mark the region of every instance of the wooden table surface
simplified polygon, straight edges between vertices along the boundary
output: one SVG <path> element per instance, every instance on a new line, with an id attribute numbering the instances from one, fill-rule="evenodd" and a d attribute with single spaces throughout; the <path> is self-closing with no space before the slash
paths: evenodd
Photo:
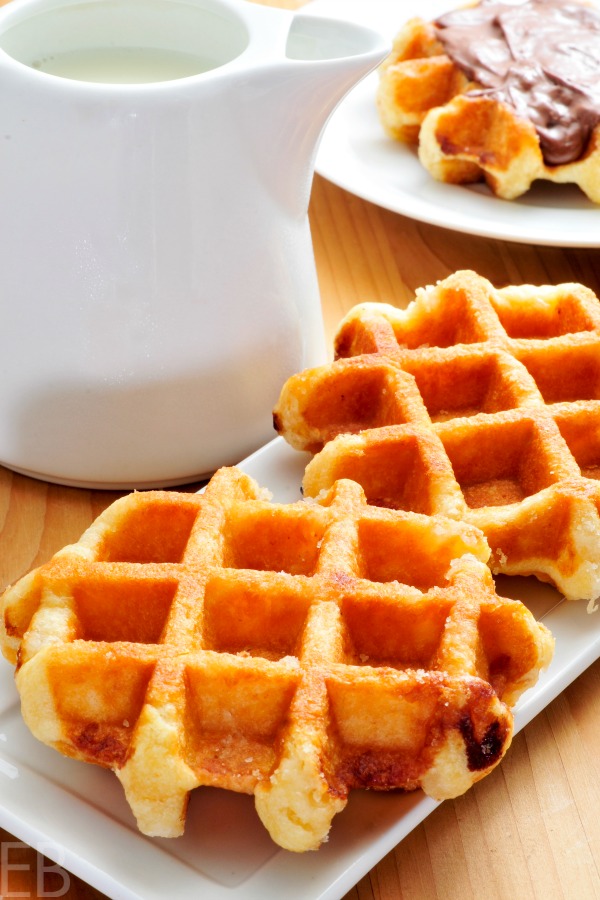
<path id="1" fill-rule="evenodd" d="M 600 897 L 600 811 L 598 801 L 600 778 L 600 662 L 593 665 L 516 737 L 504 761 L 493 773 L 459 799 L 445 802 L 347 894 L 346 900 L 429 900 L 433 898 L 515 898 L 574 899 Z M 420 285 L 431 283 L 460 268 L 473 268 L 496 285 L 580 281 L 600 295 L 600 251 L 538 247 L 468 236 L 410 220 L 362 201 L 316 176 L 310 214 L 327 333 L 330 338 L 340 317 L 358 301 L 386 301 L 404 307 Z M 0 467 L 0 586 L 9 583 L 76 537 L 117 494 L 56 486 L 20 476 Z M 104 895 L 63 870 L 52 871 L 37 853 L 10 834 L 0 831 L 1 894 L 5 897 L 63 896 L 69 900 L 91 900 Z M 273 6 L 300 7 L 302 0 L 271 0 Z M 600 628 L 600 620 L 592 619 L 589 628 Z"/>

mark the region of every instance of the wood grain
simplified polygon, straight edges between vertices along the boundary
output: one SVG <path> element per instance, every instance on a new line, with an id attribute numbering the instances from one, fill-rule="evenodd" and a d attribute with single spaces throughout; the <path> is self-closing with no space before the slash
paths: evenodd
<path id="1" fill-rule="evenodd" d="M 600 665 L 595 663 L 516 738 L 505 760 L 494 773 L 457 800 L 442 805 L 348 893 L 345 900 L 476 900 L 522 900 L 585 900 L 600 895 Z M 462 268 L 473 268 L 498 286 L 527 282 L 536 284 L 578 281 L 600 294 L 600 251 L 529 246 L 468 236 L 417 222 L 371 205 L 316 176 L 311 199 L 310 215 L 326 328 L 330 340 L 339 318 L 358 301 L 386 301 L 404 307 L 418 288 Z M 43 483 L 0 468 L 0 587 L 7 584 L 75 538 L 118 495 L 114 492 L 80 490 Z M 103 894 L 68 873 L 45 872 L 41 891 L 39 873 L 44 864 L 35 851 L 1 830 L 2 888 L 6 897 L 64 896 L 68 900 L 101 900 Z M 303 5 L 295 0 L 270 0 L 271 4 L 293 9 Z M 600 620 L 592 618 L 589 627 L 598 629 Z"/>

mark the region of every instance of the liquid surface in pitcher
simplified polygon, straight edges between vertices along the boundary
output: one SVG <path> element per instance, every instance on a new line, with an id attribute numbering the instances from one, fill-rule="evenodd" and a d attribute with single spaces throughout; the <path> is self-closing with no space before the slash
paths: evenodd
<path id="1" fill-rule="evenodd" d="M 135 84 L 159 82 L 179 79 L 203 73 L 217 67 L 218 63 L 212 59 L 191 54 L 162 48 L 144 47 L 100 47 L 94 48 L 73 49 L 67 52 L 50 55 L 32 63 L 32 67 L 53 75 L 75 80 L 108 84 Z"/>

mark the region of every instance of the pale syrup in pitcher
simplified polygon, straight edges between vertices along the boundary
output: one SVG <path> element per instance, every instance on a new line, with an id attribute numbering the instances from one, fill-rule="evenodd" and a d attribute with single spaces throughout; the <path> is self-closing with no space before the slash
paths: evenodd
<path id="1" fill-rule="evenodd" d="M 73 80 L 110 84 L 136 84 L 160 82 L 179 79 L 200 74 L 216 67 L 218 63 L 214 60 L 183 52 L 160 48 L 148 47 L 91 47 L 54 54 L 32 63 L 32 67 L 50 74 Z"/>

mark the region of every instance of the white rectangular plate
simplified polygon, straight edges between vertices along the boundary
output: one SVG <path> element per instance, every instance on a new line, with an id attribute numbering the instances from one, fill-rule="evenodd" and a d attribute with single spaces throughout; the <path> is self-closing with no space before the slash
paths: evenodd
<path id="1" fill-rule="evenodd" d="M 330 840 L 317 853 L 293 854 L 275 847 L 254 812 L 253 798 L 213 789 L 198 789 L 191 797 L 185 836 L 171 840 L 145 838 L 138 831 L 117 779 L 108 771 L 63 757 L 35 740 L 22 722 L 11 667 L 3 659 L 0 663 L 0 825 L 115 900 L 164 900 L 168 895 L 185 900 L 337 900 L 438 805 L 418 791 L 408 795 L 355 792 L 343 813 L 334 819 Z M 556 638 L 556 653 L 550 668 L 520 702 L 515 716 L 518 731 L 600 655 L 600 618 L 586 614 L 586 603 L 566 603 L 554 590 L 532 579 L 499 579 L 499 592 L 524 599 L 537 616 L 542 616 Z M 271 491 L 276 502 L 290 502 L 300 499 L 300 485 L 308 456 L 290 449 L 279 437 L 240 464 L 243 469 Z"/>

